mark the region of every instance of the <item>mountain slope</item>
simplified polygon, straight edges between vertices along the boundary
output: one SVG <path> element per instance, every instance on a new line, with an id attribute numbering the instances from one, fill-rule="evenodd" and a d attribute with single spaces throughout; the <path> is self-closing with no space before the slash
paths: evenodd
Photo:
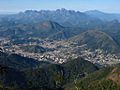
<path id="1" fill-rule="evenodd" d="M 18 38 L 26 38 L 33 37 L 45 39 L 60 40 L 67 39 L 80 33 L 84 30 L 86 30 L 82 28 L 78 28 L 70 27 L 72 28 L 66 27 L 64 27 L 57 23 L 53 21 L 41 21 L 43 22 L 32 24 L 17 24 L 10 26 L 12 25 L 2 25 L 0 28 L 0 37 L 5 37 L 7 36 L 9 38 L 15 39 L 14 42 Z"/>
<path id="2" fill-rule="evenodd" d="M 38 89 L 51 90 L 55 90 L 62 89 L 64 84 L 67 84 L 68 82 L 72 82 L 77 78 L 81 78 L 97 70 L 99 69 L 95 66 L 95 65 L 88 61 L 83 60 L 85 59 L 79 58 L 78 58 L 74 60 L 69 60 L 69 62 L 62 64 L 55 64 L 44 62 L 38 62 L 34 61 L 31 59 L 25 58 L 18 55 L 8 55 L 2 52 L 0 52 L 1 56 L 0 57 L 0 87 L 6 89 L 6 88 L 10 88 L 12 90 L 16 89 L 14 90 L 27 90 L 32 89 L 40 90 Z M 37 68 L 36 66 L 37 64 Z"/>
<path id="3" fill-rule="evenodd" d="M 12 68 L 7 67 L 2 65 L 0 65 L 0 88 L 7 89 L 7 90 L 11 89 L 10 90 L 14 88 L 21 88 L 26 87 L 27 84 L 26 81 L 24 74 L 24 73 Z M 8 86 L 8 89 L 7 88 Z"/>
<path id="4" fill-rule="evenodd" d="M 108 35 L 105 33 L 98 30 L 91 30 L 84 32 L 68 40 L 71 42 L 77 43 L 78 45 L 82 45 L 86 44 L 88 48 L 92 49 L 93 50 L 98 49 L 102 49 L 106 52 L 111 53 L 115 52 L 114 53 L 119 51 L 120 49 L 116 42 Z"/>
<path id="5" fill-rule="evenodd" d="M 61 65 L 55 64 L 51 64 L 47 65 L 44 67 L 36 68 L 38 69 L 33 69 L 32 71 L 28 70 L 25 71 L 26 75 L 27 75 L 28 85 L 29 85 L 28 88 L 31 89 L 37 89 L 35 88 L 44 89 L 50 89 L 54 90 L 53 89 L 57 90 L 64 87 L 63 86 L 63 85 L 69 82 L 71 82 L 75 79 L 77 78 L 81 78 L 85 76 L 85 75 L 95 71 L 99 69 L 93 64 L 81 58 L 79 58 L 74 60 L 67 62 L 69 63 L 65 63 Z"/>
<path id="6" fill-rule="evenodd" d="M 22 70 L 30 68 L 34 68 L 40 65 L 48 64 L 48 62 L 41 62 L 43 61 L 40 62 L 36 60 L 25 57 L 19 56 L 21 55 L 13 54 L 9 54 L 11 55 L 1 52 L 0 53 L 0 64 L 6 66 L 19 70 Z"/>
<path id="7" fill-rule="evenodd" d="M 117 68 L 114 68 L 107 78 L 110 80 L 114 81 L 113 82 L 118 84 L 119 86 L 120 84 L 120 67 L 115 67 Z"/>
<path id="8" fill-rule="evenodd" d="M 95 71 L 99 69 L 93 64 L 88 61 L 87 61 L 82 58 L 76 58 L 78 59 L 71 60 L 67 62 L 62 65 L 65 69 L 66 75 L 65 73 L 67 80 L 65 81 L 70 82 L 74 80 L 74 79 L 83 77 L 90 73 Z"/>
<path id="9" fill-rule="evenodd" d="M 118 20 L 115 20 L 111 21 L 105 24 L 103 28 L 102 27 L 102 31 L 106 33 L 112 37 L 118 44 L 120 47 L 120 22 Z"/>
<path id="10" fill-rule="evenodd" d="M 103 69 L 102 69 L 91 74 L 84 78 L 77 80 L 71 84 L 67 86 L 66 90 L 79 90 L 77 89 L 82 90 L 94 90 L 92 89 L 97 90 L 120 90 L 120 78 L 119 80 L 120 70 L 119 72 L 120 67 L 111 67 Z"/>

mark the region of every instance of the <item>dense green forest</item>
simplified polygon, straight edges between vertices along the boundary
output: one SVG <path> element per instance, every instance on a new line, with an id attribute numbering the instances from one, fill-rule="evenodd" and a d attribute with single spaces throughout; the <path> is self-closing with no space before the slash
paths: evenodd
<path id="1" fill-rule="evenodd" d="M 14 64 L 16 65 L 11 67 L 11 65 L 15 62 L 10 62 L 11 59 L 15 61 L 19 60 L 18 59 L 17 57 L 20 57 L 19 54 L 16 58 L 16 56 L 8 57 L 6 59 L 6 65 L 4 62 L 0 67 L 0 86 L 1 90 L 3 89 L 12 90 L 51 90 L 75 90 L 120 90 L 120 78 L 119 80 L 120 72 L 120 68 L 118 63 L 118 65 L 104 68 L 104 67 L 101 69 L 96 66 L 88 61 L 87 61 L 82 58 L 78 58 L 74 60 L 71 60 L 67 62 L 60 65 L 61 64 L 55 64 L 44 62 L 34 63 L 34 64 L 32 67 L 33 68 L 29 68 L 29 63 L 22 63 L 22 66 L 24 66 L 28 65 L 28 67 L 16 68 L 20 66 L 20 62 L 19 64 Z M 22 58 L 21 56 L 22 59 L 20 60 L 29 60 L 29 58 Z M 0 59 L 2 60 L 3 58 L 1 55 Z M 32 62 L 35 62 L 33 59 Z M 2 53 L 0 54 L 4 54 L 6 53 Z M 36 65 L 36 67 L 34 66 L 35 64 Z M 8 65 L 10 66 L 5 66 Z"/>

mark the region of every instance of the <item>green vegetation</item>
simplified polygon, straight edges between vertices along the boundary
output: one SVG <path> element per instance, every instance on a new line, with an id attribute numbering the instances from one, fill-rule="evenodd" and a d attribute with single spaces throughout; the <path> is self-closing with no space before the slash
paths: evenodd
<path id="1" fill-rule="evenodd" d="M 69 61 L 60 65 L 58 64 L 53 64 L 45 62 L 44 62 L 37 64 L 37 67 L 29 68 L 31 67 L 15 68 L 18 67 L 17 65 L 11 68 L 7 66 L 7 67 L 5 66 L 6 64 L 0 66 L 0 87 L 1 89 L 14 90 L 49 90 L 72 90 L 120 90 L 120 81 L 119 77 L 120 73 L 120 69 L 119 64 L 116 66 L 104 68 L 99 70 L 96 66 L 88 61 L 87 61 L 82 58 L 77 58 L 77 59 Z M 14 60 L 14 62 L 9 62 L 9 64 L 7 60 L 8 65 L 11 66 L 9 65 L 15 64 L 13 63 L 19 59 L 14 59 L 17 57 L 12 56 L 10 60 Z M 26 58 L 20 60 L 27 60 L 25 59 Z M 0 53 L 3 54 L 5 53 Z M 24 61 L 20 61 L 22 62 Z M 24 65 L 26 65 L 25 63 Z"/>
<path id="2" fill-rule="evenodd" d="M 40 62 L 36 60 L 30 58 L 19 56 L 21 55 L 13 54 L 8 54 L 1 52 L 0 53 L 0 64 L 6 66 L 16 69 L 20 70 L 20 71 L 25 69 L 38 67 L 39 65 L 50 64 L 47 62 Z"/>
<path id="3" fill-rule="evenodd" d="M 85 74 L 88 74 L 97 70 L 97 67 L 95 66 L 91 63 L 82 59 L 83 58 L 79 58 L 68 62 L 61 65 L 54 64 L 50 64 L 46 66 L 41 67 L 33 70 L 34 71 L 28 70 L 25 71 L 26 73 L 27 78 L 29 82 L 28 83 L 29 87 L 32 88 L 42 88 L 57 89 L 63 88 L 63 86 L 69 82 L 73 82 L 75 78 L 76 79 L 81 78 L 85 76 Z"/>
<path id="4" fill-rule="evenodd" d="M 63 86 L 69 82 L 73 82 L 75 80 L 73 79 L 78 79 L 83 77 L 90 73 L 94 72 L 95 71 L 99 69 L 93 64 L 81 58 L 79 58 L 68 62 L 61 65 L 55 64 L 48 64 L 42 65 L 44 64 L 39 64 L 39 66 L 34 68 L 24 69 L 23 68 L 21 73 L 19 70 L 20 69 L 14 69 L 10 68 L 10 70 L 7 66 L 7 69 L 6 67 L 7 73 L 4 73 L 4 77 L 0 76 L 2 78 L 0 81 L 5 83 L 2 84 L 6 87 L 13 87 L 15 88 L 25 90 L 30 89 L 34 90 L 33 89 L 37 90 L 42 89 L 46 90 L 47 89 L 53 89 L 57 90 L 59 89 L 63 89 Z M 3 79 L 5 79 L 5 80 L 1 80 Z"/>
<path id="5" fill-rule="evenodd" d="M 71 41 L 75 42 L 79 45 L 83 45 L 86 44 L 88 48 L 89 48 L 94 51 L 96 49 L 101 49 L 108 52 L 109 53 L 116 53 L 120 51 L 120 48 L 117 44 L 112 38 L 113 37 L 111 37 L 107 34 L 98 30 L 91 30 L 84 32 L 79 35 L 78 35 L 74 37 L 69 40 L 71 43 Z"/>
<path id="6" fill-rule="evenodd" d="M 49 51 L 53 51 L 53 49 L 45 48 L 41 46 L 37 45 L 30 45 L 28 46 L 22 46 L 21 49 L 22 49 L 26 52 L 37 53 L 44 53 Z"/>
<path id="7" fill-rule="evenodd" d="M 115 82 L 118 81 L 120 82 L 119 75 L 120 75 L 120 71 L 117 71 L 113 72 L 118 74 L 119 74 L 118 77 L 115 78 L 117 78 L 116 81 L 113 81 L 113 80 L 109 78 L 109 77 L 114 74 L 110 73 L 114 71 L 115 68 L 120 69 L 120 67 L 111 67 L 103 69 L 102 69 L 91 74 L 81 79 L 77 80 L 74 82 L 68 85 L 66 85 L 66 90 L 120 90 L 120 83 L 117 83 Z"/>

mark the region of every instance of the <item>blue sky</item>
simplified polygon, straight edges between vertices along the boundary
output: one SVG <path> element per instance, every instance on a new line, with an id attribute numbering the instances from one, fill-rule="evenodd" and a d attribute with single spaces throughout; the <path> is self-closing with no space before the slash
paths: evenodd
<path id="1" fill-rule="evenodd" d="M 75 10 L 81 11 L 94 10 L 98 10 L 106 12 L 119 13 L 120 13 L 120 0 L 0 0 L 0 11 L 1 13 L 8 12 L 17 12 L 26 10 L 30 9 L 29 10 L 33 9 L 31 10 L 37 10 L 46 9 L 44 10 L 48 9 L 53 10 L 60 8 L 63 8 Z"/>

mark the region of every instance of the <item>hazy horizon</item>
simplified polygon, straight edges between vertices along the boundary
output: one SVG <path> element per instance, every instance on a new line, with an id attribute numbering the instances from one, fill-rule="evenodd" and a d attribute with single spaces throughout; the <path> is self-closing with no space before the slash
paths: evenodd
<path id="1" fill-rule="evenodd" d="M 13 11 L 9 12 L 11 11 L 7 12 L 2 11 L 4 12 L 0 12 L 1 15 L 10 14 L 17 14 L 18 13 L 28 11 L 26 10 L 37 11 L 45 10 L 48 11 L 46 10 L 51 11 L 55 11 L 59 9 L 61 9 L 72 10 L 74 9 L 70 9 L 62 8 L 60 8 L 56 9 L 42 9 L 38 10 L 32 9 L 27 9 L 22 11 L 12 12 Z M 83 12 L 92 11 L 98 11 L 103 13 L 114 14 L 120 14 L 120 12 L 116 13 L 117 12 L 107 12 L 99 10 L 94 9 L 92 10 L 86 10 L 82 11 L 78 10 L 74 10 L 74 11 L 78 12 L 77 11 L 81 12 L 85 13 Z"/>
<path id="2" fill-rule="evenodd" d="M 48 1 L 50 0 L 43 0 L 45 1 L 41 0 L 0 0 L 0 13 L 2 14 L 11 13 L 15 13 L 27 10 L 54 10 L 58 9 L 63 8 L 70 10 L 80 11 L 82 12 L 90 10 L 98 10 L 103 12 L 112 13 L 120 13 L 120 1 L 118 0 L 105 0 L 107 1 L 100 0 L 102 1 L 94 0 L 90 0 L 92 1 L 86 0 L 72 0 L 70 1 L 66 0 L 62 0 L 58 1 L 54 0 Z"/>

